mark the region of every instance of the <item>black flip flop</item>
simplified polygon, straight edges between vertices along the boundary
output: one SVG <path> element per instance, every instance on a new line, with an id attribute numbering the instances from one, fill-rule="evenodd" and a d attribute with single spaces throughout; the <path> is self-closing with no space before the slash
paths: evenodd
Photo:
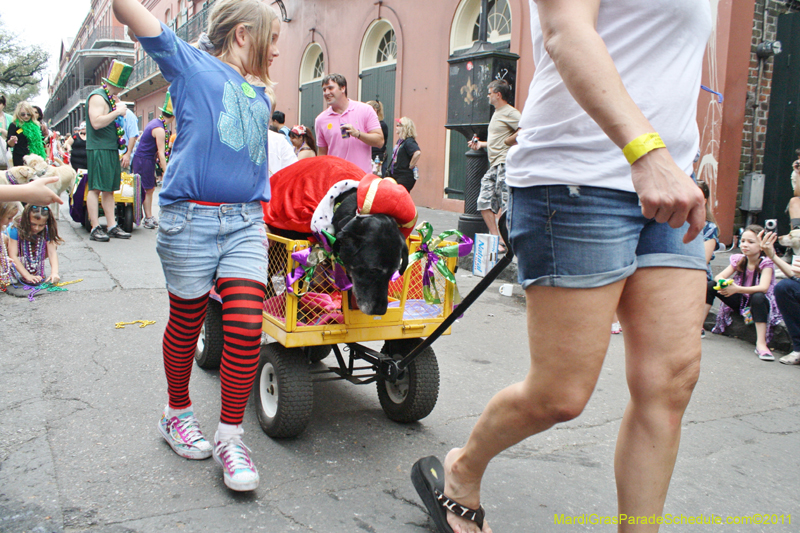
<path id="1" fill-rule="evenodd" d="M 482 506 L 476 510 L 467 507 L 445 496 L 443 492 L 445 479 L 444 468 L 440 461 L 435 456 L 430 456 L 418 460 L 411 469 L 411 479 L 414 486 L 435 524 L 439 533 L 453 533 L 452 529 L 447 522 L 446 515 L 448 510 L 454 514 L 474 522 L 482 529 L 485 517 L 485 513 Z"/>

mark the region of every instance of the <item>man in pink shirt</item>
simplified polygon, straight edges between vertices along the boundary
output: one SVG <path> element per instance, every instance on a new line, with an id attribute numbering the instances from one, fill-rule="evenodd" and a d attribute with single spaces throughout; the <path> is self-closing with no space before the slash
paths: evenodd
<path id="1" fill-rule="evenodd" d="M 377 115 L 370 105 L 348 99 L 346 78 L 339 74 L 330 74 L 322 80 L 323 97 L 329 107 L 316 117 L 315 126 L 319 155 L 333 155 L 354 163 L 367 173 L 371 173 L 371 147 L 383 147 L 384 138 Z"/>

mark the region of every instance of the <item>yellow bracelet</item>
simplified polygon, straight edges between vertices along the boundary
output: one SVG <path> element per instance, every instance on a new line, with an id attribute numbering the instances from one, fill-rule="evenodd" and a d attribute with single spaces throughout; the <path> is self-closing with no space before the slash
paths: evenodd
<path id="1" fill-rule="evenodd" d="M 653 150 L 666 147 L 658 133 L 650 133 L 644 134 L 632 140 L 623 148 L 623 152 L 629 164 L 632 164 L 640 158 Z"/>

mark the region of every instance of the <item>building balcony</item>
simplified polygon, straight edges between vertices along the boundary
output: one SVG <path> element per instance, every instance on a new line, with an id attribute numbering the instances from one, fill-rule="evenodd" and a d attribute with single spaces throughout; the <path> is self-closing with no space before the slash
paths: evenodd
<path id="1" fill-rule="evenodd" d="M 60 125 L 67 117 L 70 113 L 78 107 L 83 105 L 91 92 L 100 87 L 100 85 L 87 85 L 73 92 L 66 101 L 64 105 L 60 107 L 56 114 L 50 117 L 50 122 L 55 129 L 60 130 Z"/>

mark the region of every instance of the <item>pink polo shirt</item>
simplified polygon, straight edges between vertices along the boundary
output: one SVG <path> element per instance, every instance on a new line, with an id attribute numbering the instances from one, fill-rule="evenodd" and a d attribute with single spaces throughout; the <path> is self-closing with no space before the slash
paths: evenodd
<path id="1" fill-rule="evenodd" d="M 373 108 L 366 104 L 348 99 L 349 104 L 347 109 L 341 114 L 335 113 L 330 106 L 316 117 L 315 124 L 315 129 L 318 147 L 327 147 L 329 155 L 336 156 L 355 164 L 367 173 L 371 172 L 371 147 L 362 141 L 352 136 L 348 138 L 342 138 L 341 125 L 350 124 L 364 133 L 374 130 L 380 130 L 380 123 Z"/>

